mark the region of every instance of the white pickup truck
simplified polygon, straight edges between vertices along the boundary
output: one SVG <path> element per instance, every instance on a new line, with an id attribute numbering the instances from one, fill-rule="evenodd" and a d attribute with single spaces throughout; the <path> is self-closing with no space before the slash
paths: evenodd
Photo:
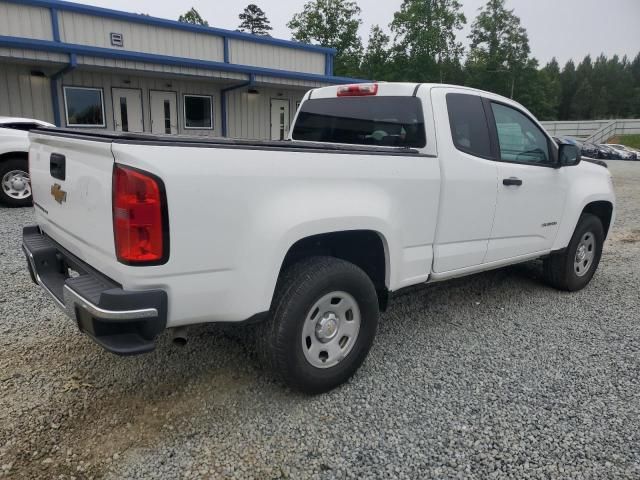
<path id="1" fill-rule="evenodd" d="M 160 332 L 206 322 L 256 323 L 258 351 L 284 383 L 306 392 L 324 392 L 346 381 L 361 365 L 373 343 L 380 311 L 385 310 L 390 294 L 412 285 L 437 282 L 542 257 L 547 282 L 557 288 L 575 292 L 589 283 L 597 268 L 606 236 L 613 222 L 615 201 L 611 177 L 606 167 L 582 160 L 575 145 L 556 144 L 526 109 L 507 98 L 472 89 L 447 85 L 382 83 L 319 88 L 306 93 L 287 142 L 167 137 L 45 129 L 31 132 L 30 167 L 37 225 L 24 228 L 23 244 L 32 276 L 92 339 L 111 352 L 131 355 L 151 351 Z"/>

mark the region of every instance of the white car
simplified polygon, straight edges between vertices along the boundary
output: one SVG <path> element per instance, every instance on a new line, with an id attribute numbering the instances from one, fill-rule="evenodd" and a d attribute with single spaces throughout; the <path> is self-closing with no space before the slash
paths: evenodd
<path id="1" fill-rule="evenodd" d="M 31 205 L 31 189 L 29 179 L 27 158 L 29 146 L 28 131 L 33 128 L 44 127 L 54 127 L 54 125 L 39 120 L 13 117 L 0 117 L 0 204 L 13 207 L 18 207 Z"/>
<path id="2" fill-rule="evenodd" d="M 87 335 L 111 352 L 127 355 L 152 351 L 158 334 L 168 328 L 182 338 L 185 326 L 208 322 L 257 323 L 258 352 L 287 384 L 307 392 L 323 392 L 345 382 L 363 362 L 374 341 L 380 311 L 385 309 L 390 295 L 416 284 L 433 283 L 542 257 L 547 283 L 571 292 L 586 287 L 597 269 L 605 239 L 614 220 L 615 200 L 608 168 L 582 160 L 575 144 L 557 144 L 524 107 L 504 97 L 474 89 L 436 84 L 381 83 L 319 88 L 306 93 L 287 142 L 165 137 L 58 130 L 32 132 L 30 156 L 36 225 L 24 228 L 23 244 L 31 274 Z"/>

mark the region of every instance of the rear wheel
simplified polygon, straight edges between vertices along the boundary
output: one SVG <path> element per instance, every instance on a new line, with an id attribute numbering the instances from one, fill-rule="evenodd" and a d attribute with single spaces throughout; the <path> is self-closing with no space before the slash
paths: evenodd
<path id="1" fill-rule="evenodd" d="M 545 280 L 552 286 L 561 290 L 576 291 L 585 287 L 590 281 L 595 273 L 601 257 L 604 239 L 604 229 L 599 218 L 591 214 L 583 214 L 580 219 L 567 249 L 562 254 L 555 254 L 544 261 L 544 272 Z"/>
<path id="2" fill-rule="evenodd" d="M 28 172 L 28 163 L 26 159 L 18 158 L 10 158 L 12 159 L 0 162 L 0 202 L 9 207 L 22 207 L 32 205 L 32 200 L 31 185 Z"/>
<path id="3" fill-rule="evenodd" d="M 279 281 L 269 319 L 258 330 L 258 351 L 277 376 L 289 386 L 307 393 L 321 393 L 332 389 L 348 380 L 362 364 L 371 347 L 376 333 L 379 314 L 377 295 L 373 284 L 365 272 L 353 264 L 333 257 L 313 257 L 295 264 L 285 271 Z"/>

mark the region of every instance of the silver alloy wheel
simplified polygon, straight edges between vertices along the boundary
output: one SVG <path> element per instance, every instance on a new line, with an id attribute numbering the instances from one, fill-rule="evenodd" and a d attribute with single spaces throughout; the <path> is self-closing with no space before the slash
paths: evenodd
<path id="1" fill-rule="evenodd" d="M 352 350 L 356 342 L 359 333 L 361 321 L 361 313 L 355 298 L 346 292 L 336 291 L 323 296 L 312 306 L 307 315 L 302 331 L 302 347 L 306 360 L 313 366 L 319 368 L 330 368 L 341 362 Z"/>
<path id="2" fill-rule="evenodd" d="M 11 170 L 5 174 L 2 178 L 1 184 L 3 192 L 8 196 L 14 199 L 20 200 L 25 199 L 31 196 L 31 188 L 29 176 L 27 172 L 20 170 Z"/>
<path id="3" fill-rule="evenodd" d="M 594 260 L 596 249 L 596 240 L 594 234 L 591 232 L 586 232 L 581 238 L 577 248 L 574 260 L 574 270 L 577 276 L 580 277 L 584 276 L 589 270 Z"/>

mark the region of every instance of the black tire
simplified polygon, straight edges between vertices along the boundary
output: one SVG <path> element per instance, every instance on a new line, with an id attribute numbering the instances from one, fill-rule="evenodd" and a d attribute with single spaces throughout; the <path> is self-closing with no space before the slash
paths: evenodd
<path id="1" fill-rule="evenodd" d="M 24 207 L 32 205 L 32 198 L 31 194 L 23 198 L 15 198 L 11 196 L 6 192 L 2 181 L 6 174 L 13 171 L 21 171 L 28 174 L 28 163 L 27 159 L 19 158 L 11 158 L 4 161 L 0 161 L 0 203 L 9 207 Z"/>
<path id="2" fill-rule="evenodd" d="M 544 277 L 547 283 L 557 289 L 568 291 L 578 291 L 585 287 L 591 280 L 598 266 L 601 257 L 604 240 L 604 229 L 599 218 L 591 214 L 583 214 L 580 218 L 567 249 L 562 253 L 552 255 L 544 261 Z M 594 256 L 587 268 L 578 274 L 575 263 L 578 247 L 587 234 L 593 235 L 594 241 Z"/>
<path id="3" fill-rule="evenodd" d="M 259 326 L 257 333 L 257 350 L 259 355 L 277 377 L 290 387 L 308 394 L 316 394 L 328 391 L 344 383 L 354 374 L 364 361 L 374 341 L 379 317 L 379 308 L 377 295 L 373 283 L 363 270 L 351 263 L 332 257 L 312 257 L 294 264 L 284 272 L 278 282 L 268 319 Z M 319 368 L 311 364 L 304 355 L 302 342 L 303 328 L 311 309 L 320 298 L 334 292 L 345 292 L 354 298 L 360 313 L 360 329 L 348 354 L 336 365 L 326 368 Z"/>

